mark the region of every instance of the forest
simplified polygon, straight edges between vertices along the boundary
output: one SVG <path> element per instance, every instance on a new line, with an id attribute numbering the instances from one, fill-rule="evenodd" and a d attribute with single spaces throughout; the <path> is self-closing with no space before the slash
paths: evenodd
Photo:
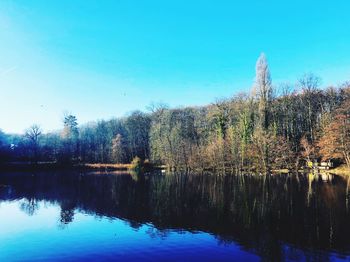
<path id="1" fill-rule="evenodd" d="M 209 105 L 173 109 L 162 103 L 151 104 L 146 112 L 136 111 L 124 117 L 97 121 L 79 125 L 76 116 L 66 113 L 63 118 L 62 129 L 54 132 L 44 133 L 41 127 L 35 124 L 28 128 L 24 134 L 6 134 L 0 130 L 0 162 L 5 163 L 29 162 L 34 163 L 44 162 L 69 164 L 84 163 L 129 163 L 136 157 L 155 165 L 164 165 L 170 168 L 193 170 L 202 169 L 229 169 L 235 171 L 263 171 L 298 168 L 308 161 L 324 161 L 331 160 L 350 167 L 350 81 L 337 86 L 322 87 L 320 77 L 310 73 L 304 74 L 295 84 L 273 84 L 268 63 L 264 53 L 257 59 L 255 81 L 247 93 L 239 93 L 230 98 L 220 99 Z"/>

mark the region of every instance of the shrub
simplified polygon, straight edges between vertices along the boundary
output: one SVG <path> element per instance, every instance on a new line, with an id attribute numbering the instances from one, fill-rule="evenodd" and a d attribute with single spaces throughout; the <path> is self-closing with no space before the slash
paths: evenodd
<path id="1" fill-rule="evenodd" d="M 136 171 L 140 171 L 142 168 L 143 164 L 141 159 L 137 156 L 135 157 L 134 158 L 131 163 L 130 169 Z"/>

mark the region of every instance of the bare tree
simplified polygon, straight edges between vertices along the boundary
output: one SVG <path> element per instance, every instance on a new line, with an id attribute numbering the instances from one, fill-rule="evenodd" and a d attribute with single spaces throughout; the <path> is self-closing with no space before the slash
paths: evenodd
<path id="1" fill-rule="evenodd" d="M 308 74 L 304 74 L 298 81 L 299 86 L 305 94 L 306 93 L 311 93 L 316 91 L 319 86 L 321 82 L 321 78 L 312 73 L 306 73 Z"/>
<path id="2" fill-rule="evenodd" d="M 311 141 L 314 142 L 315 138 L 314 130 L 315 124 L 315 119 L 316 117 L 314 113 L 318 110 L 316 108 L 318 105 L 317 101 L 315 101 L 317 97 L 316 94 L 318 91 L 318 87 L 321 81 L 319 77 L 311 73 L 307 73 L 303 77 L 299 79 L 298 84 L 302 91 L 302 102 L 306 108 L 306 117 L 308 129 L 308 131 L 310 134 Z"/>
<path id="3" fill-rule="evenodd" d="M 301 140 L 300 142 L 301 150 L 302 148 L 301 154 L 304 159 L 309 162 L 311 161 L 310 157 L 314 154 L 314 147 L 309 142 L 306 136 L 304 135 Z"/>
<path id="4" fill-rule="evenodd" d="M 266 129 L 268 126 L 268 113 L 270 100 L 272 99 L 272 82 L 268 64 L 266 57 L 263 52 L 258 59 L 256 63 L 256 72 L 255 87 L 259 101 L 259 118 L 261 127 Z"/>
<path id="5" fill-rule="evenodd" d="M 39 148 L 39 139 L 42 134 L 42 130 L 40 126 L 36 124 L 33 125 L 25 131 L 25 137 L 29 140 L 30 148 L 33 154 L 34 161 L 37 162 L 38 158 Z"/>
<path id="6" fill-rule="evenodd" d="M 117 134 L 115 138 L 113 139 L 112 140 L 112 152 L 113 160 L 117 163 L 124 163 L 126 160 L 126 145 L 124 141 L 124 139 L 121 134 Z"/>

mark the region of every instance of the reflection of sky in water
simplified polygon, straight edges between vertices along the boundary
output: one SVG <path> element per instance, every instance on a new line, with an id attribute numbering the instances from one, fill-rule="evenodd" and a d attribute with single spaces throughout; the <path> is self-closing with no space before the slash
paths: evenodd
<path id="1" fill-rule="evenodd" d="M 0 175 L 0 262 L 12 260 L 55 260 L 76 260 L 167 261 L 256 261 L 262 258 L 267 261 L 276 260 L 331 261 L 341 258 L 350 262 L 349 252 L 350 218 L 348 202 L 349 196 L 349 181 L 337 176 L 325 180 L 314 174 L 307 175 L 251 176 L 218 176 L 207 174 L 201 176 L 178 173 L 163 175 L 157 173 L 134 177 L 129 174 L 83 174 L 72 172 L 68 173 L 50 174 L 43 172 L 35 175 L 20 173 Z"/>
<path id="2" fill-rule="evenodd" d="M 128 261 L 152 261 L 156 260 L 163 261 L 196 260 L 200 261 L 229 260 L 233 258 L 246 261 L 258 259 L 257 257 L 242 250 L 234 244 L 226 245 L 220 244 L 212 235 L 205 233 L 192 233 L 184 231 L 169 231 L 165 233 L 158 231 L 150 225 L 143 225 L 138 228 L 131 227 L 129 223 L 120 219 L 112 219 L 90 215 L 75 211 L 74 221 L 64 226 L 60 221 L 60 207 L 42 202 L 38 203 L 39 207 L 32 215 L 28 215 L 21 206 L 25 200 L 11 202 L 1 202 L 0 207 L 0 223 L 1 227 L 0 240 L 0 261 L 19 260 L 23 259 L 42 260 L 52 259 L 56 260 L 105 259 L 121 258 Z"/>

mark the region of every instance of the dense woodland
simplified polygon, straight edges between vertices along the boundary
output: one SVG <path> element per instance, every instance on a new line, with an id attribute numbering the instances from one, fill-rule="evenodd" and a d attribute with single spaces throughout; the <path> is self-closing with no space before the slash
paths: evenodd
<path id="1" fill-rule="evenodd" d="M 181 169 L 223 169 L 255 171 L 297 167 L 311 160 L 333 160 L 350 165 L 350 82 L 336 87 L 322 87 L 320 78 L 311 73 L 303 75 L 295 84 L 273 85 L 266 57 L 262 53 L 256 64 L 256 77 L 250 92 L 237 94 L 233 98 L 219 100 L 206 106 L 170 109 L 165 104 L 152 104 L 147 112 L 136 111 L 123 118 L 100 121 L 79 125 L 76 117 L 71 114 L 65 114 L 62 129 L 56 132 L 43 133 L 39 125 L 33 125 L 22 135 L 0 133 L 0 162 L 24 162 L 97 163 L 128 163 L 136 156 L 151 163 Z"/>

